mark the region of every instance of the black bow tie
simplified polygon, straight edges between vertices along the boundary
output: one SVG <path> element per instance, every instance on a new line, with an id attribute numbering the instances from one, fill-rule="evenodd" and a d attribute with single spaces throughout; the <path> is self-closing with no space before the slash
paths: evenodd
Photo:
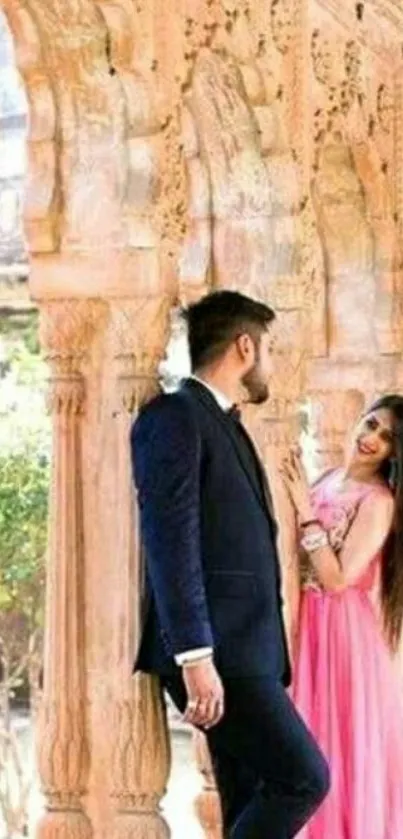
<path id="1" fill-rule="evenodd" d="M 233 404 L 229 410 L 227 411 L 227 415 L 237 422 L 241 422 L 241 412 L 239 408 L 236 404 Z"/>

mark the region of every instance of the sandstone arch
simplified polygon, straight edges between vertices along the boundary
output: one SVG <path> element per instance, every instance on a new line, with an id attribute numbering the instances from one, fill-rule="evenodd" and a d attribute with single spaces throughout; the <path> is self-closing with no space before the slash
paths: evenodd
<path id="1" fill-rule="evenodd" d="M 355 357 L 344 338 L 338 355 L 326 326 L 332 319 L 328 277 L 329 203 L 326 234 L 320 239 L 311 186 L 320 187 L 322 205 L 333 170 L 320 148 L 321 136 L 340 131 L 341 190 L 354 180 L 350 210 L 358 215 L 361 228 L 377 227 L 381 253 L 392 239 L 399 254 L 403 221 L 403 113 L 401 44 L 403 14 L 393 0 L 374 0 L 357 19 L 355 5 L 326 0 L 241 0 L 183 0 L 182 4 L 164 0 L 0 0 L 13 34 L 17 60 L 30 103 L 29 172 L 24 220 L 31 264 L 30 289 L 42 311 L 44 351 L 50 362 L 55 441 L 54 486 L 52 496 L 45 719 L 54 749 L 42 748 L 42 768 L 50 807 L 39 834 L 97 835 L 164 837 L 168 831 L 157 811 L 170 766 L 165 725 L 154 683 L 130 680 L 130 663 L 136 641 L 139 550 L 128 469 L 127 434 L 133 411 L 157 388 L 158 367 L 166 343 L 170 309 L 181 296 L 196 296 L 211 285 L 237 284 L 273 301 L 280 311 L 285 333 L 273 401 L 261 415 L 249 418 L 269 467 L 298 431 L 298 401 L 307 392 L 314 407 L 322 404 L 323 461 L 336 462 L 352 409 L 376 391 L 401 387 L 399 256 L 385 275 L 385 290 L 396 324 L 383 330 L 382 345 L 369 361 Z M 231 131 L 223 139 L 242 148 L 236 164 L 222 180 L 217 125 L 206 127 L 210 107 L 219 107 L 231 91 L 242 136 Z M 390 188 L 390 208 L 379 218 L 376 195 L 386 171 Z M 282 544 L 288 592 L 295 581 L 294 546 Z M 363 143 L 351 134 L 351 116 L 358 103 L 363 114 Z M 77 694 L 67 722 L 68 679 Z M 196 266 L 180 256 L 185 242 L 193 259 L 196 240 Z M 209 68 L 216 80 L 211 89 L 200 81 Z M 229 244 L 237 239 L 239 260 L 230 260 Z M 332 251 L 338 277 L 344 250 Z M 373 283 L 377 273 L 363 271 L 362 282 Z M 357 201 L 368 170 L 365 202 Z M 285 514 L 284 500 L 277 489 L 278 508 Z M 368 315 L 362 311 L 363 329 L 368 331 Z M 251 191 L 250 172 L 257 176 Z"/>

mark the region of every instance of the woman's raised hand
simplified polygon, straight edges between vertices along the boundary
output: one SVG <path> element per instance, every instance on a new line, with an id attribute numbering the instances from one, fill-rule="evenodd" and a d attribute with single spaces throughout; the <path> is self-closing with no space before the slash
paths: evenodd
<path id="1" fill-rule="evenodd" d="M 312 510 L 310 498 L 310 490 L 308 481 L 302 461 L 300 446 L 292 446 L 289 453 L 283 460 L 280 469 L 281 476 L 285 484 L 294 506 L 301 520 L 305 520 L 312 517 Z"/>

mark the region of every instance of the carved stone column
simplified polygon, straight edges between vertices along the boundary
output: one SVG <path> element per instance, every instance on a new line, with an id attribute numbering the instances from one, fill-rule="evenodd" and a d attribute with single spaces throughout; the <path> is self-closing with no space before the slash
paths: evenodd
<path id="1" fill-rule="evenodd" d="M 41 336 L 43 348 L 51 367 L 50 404 L 53 420 L 53 464 L 50 500 L 50 525 L 48 561 L 43 705 L 41 711 L 39 765 L 43 788 L 46 798 L 46 811 L 38 826 L 37 839 L 90 839 L 93 829 L 83 809 L 82 798 L 86 794 L 89 765 L 89 747 L 86 716 L 86 676 L 84 534 L 82 468 L 82 420 L 85 407 L 85 380 L 81 368 L 90 345 L 93 331 L 92 310 L 85 301 L 63 301 L 44 305 L 42 310 Z"/>
<path id="2" fill-rule="evenodd" d="M 195 731 L 194 738 L 195 754 L 198 768 L 203 778 L 203 790 L 196 799 L 195 804 L 195 811 L 205 833 L 206 839 L 222 839 L 222 826 L 221 809 L 206 739 L 202 733 Z"/>
<path id="3" fill-rule="evenodd" d="M 293 657 L 299 602 L 299 567 L 296 520 L 294 509 L 279 473 L 282 458 L 288 454 L 291 446 L 299 442 L 300 426 L 297 407 L 301 384 L 294 381 L 295 390 L 292 398 L 285 400 L 278 399 L 270 402 L 271 411 L 266 407 L 262 420 L 256 424 L 255 434 L 268 475 L 276 518 L 279 526 L 277 544 L 281 567 L 282 583 L 283 613 L 290 653 Z"/>
<path id="4" fill-rule="evenodd" d="M 114 606 L 116 618 L 114 700 L 114 735 L 112 761 L 112 794 L 115 804 L 114 839 L 167 839 L 170 830 L 159 811 L 159 804 L 166 790 L 170 767 L 170 750 L 165 709 L 158 678 L 140 674 L 132 676 L 133 661 L 138 642 L 141 581 L 139 525 L 137 507 L 133 497 L 129 444 L 129 436 L 133 415 L 143 403 L 152 397 L 159 389 L 158 368 L 164 348 L 168 303 L 164 299 L 156 301 L 126 301 L 112 306 L 112 324 L 116 375 L 115 434 L 117 460 L 116 467 L 116 505 L 120 512 L 115 531 L 115 553 L 119 583 Z M 147 327 L 147 340 L 142 332 Z"/>

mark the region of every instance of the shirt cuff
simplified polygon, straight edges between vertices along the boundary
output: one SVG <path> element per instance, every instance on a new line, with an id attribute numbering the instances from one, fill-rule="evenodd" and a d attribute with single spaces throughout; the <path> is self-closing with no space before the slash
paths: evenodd
<path id="1" fill-rule="evenodd" d="M 212 655 L 213 651 L 212 647 L 203 647 L 195 649 L 186 651 L 175 656 L 175 661 L 178 666 L 182 666 L 187 663 L 196 661 L 207 657 Z"/>

